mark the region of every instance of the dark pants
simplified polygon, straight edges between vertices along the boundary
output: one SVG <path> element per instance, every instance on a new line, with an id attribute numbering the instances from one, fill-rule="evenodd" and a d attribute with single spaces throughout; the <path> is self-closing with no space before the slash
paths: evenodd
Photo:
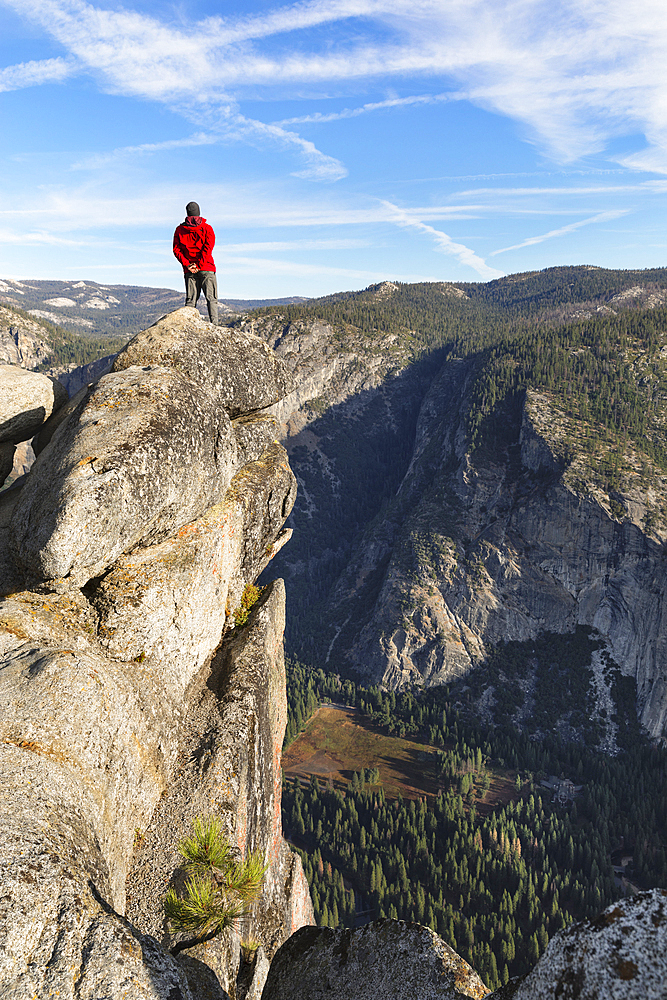
<path id="1" fill-rule="evenodd" d="M 195 307 L 202 291 L 206 299 L 209 317 L 212 324 L 218 325 L 217 281 L 215 272 L 202 270 L 193 274 L 188 271 L 184 272 L 186 295 L 185 305 Z"/>

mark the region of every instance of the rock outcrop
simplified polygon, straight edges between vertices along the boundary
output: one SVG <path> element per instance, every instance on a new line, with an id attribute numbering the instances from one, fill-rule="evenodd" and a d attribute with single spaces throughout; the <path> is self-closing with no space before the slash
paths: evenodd
<path id="1" fill-rule="evenodd" d="M 576 924 L 558 934 L 551 942 L 534 970 L 520 982 L 515 981 L 492 995 L 489 1000 L 604 1000 L 662 1000 L 667 994 L 667 891 L 657 889 L 626 898 L 609 907 L 595 919 Z"/>
<path id="2" fill-rule="evenodd" d="M 419 924 L 396 920 L 380 919 L 357 930 L 305 927 L 293 935 L 281 948 L 272 962 L 261 1000 L 316 1000 L 321 997 L 330 1000 L 408 1000 L 460 1000 L 465 997 L 481 1000 L 491 994 L 474 970 L 433 931 Z"/>
<path id="3" fill-rule="evenodd" d="M 68 579 L 80 586 L 101 575 L 125 551 L 162 540 L 205 512 L 230 481 L 238 466 L 237 443 L 229 419 L 274 403 L 290 384 L 288 375 L 261 340 L 243 335 L 234 337 L 204 322 L 194 308 L 178 310 L 132 340 L 115 360 L 112 372 L 83 392 L 79 403 L 58 428 L 48 450 L 41 454 L 34 473 L 19 499 L 14 515 L 14 548 L 18 562 L 38 579 Z"/>
<path id="4" fill-rule="evenodd" d="M 270 880 L 249 926 L 262 945 L 256 966 L 255 991 L 270 956 L 291 930 L 311 919 L 310 900 L 299 861 L 281 840 L 279 757 L 285 722 L 282 640 L 284 591 L 279 583 L 268 590 L 242 631 L 232 625 L 245 585 L 253 581 L 290 534 L 282 528 L 294 500 L 295 482 L 282 447 L 268 441 L 272 420 L 243 410 L 276 399 L 285 374 L 259 341 L 241 337 L 238 357 L 262 359 L 237 377 L 230 335 L 218 371 L 186 372 L 166 362 L 181 324 L 194 358 L 200 333 L 211 352 L 209 325 L 183 310 L 163 321 L 167 332 L 160 364 L 129 365 L 82 392 L 22 485 L 0 498 L 0 656 L 0 704 L 0 882 L 0 977 L 13 998 L 53 995 L 98 998 L 147 995 L 184 1000 L 233 989 L 239 965 L 238 936 L 178 962 L 147 931 L 170 943 L 161 924 L 161 900 L 178 864 L 174 844 L 193 816 L 221 811 L 229 834 L 241 852 L 259 848 L 270 864 Z M 243 438 L 241 461 L 231 415 L 261 428 Z M 126 878 L 131 871 L 131 921 L 126 918 Z M 153 328 L 142 340 L 159 350 L 159 329 Z M 40 532 L 38 541 L 27 543 L 26 521 Z M 188 407 L 189 437 L 177 401 Z M 83 463 L 83 439 L 96 444 Z"/>
<path id="5" fill-rule="evenodd" d="M 256 971 L 265 975 L 268 961 L 293 930 L 313 921 L 309 892 L 298 857 L 286 846 L 281 833 L 281 753 L 286 721 L 285 671 L 281 644 L 284 625 L 284 589 L 281 580 L 269 586 L 254 609 L 246 627 L 230 633 L 198 680 L 189 700 L 191 708 L 184 723 L 174 780 L 162 797 L 146 833 L 142 835 L 128 879 L 127 915 L 133 922 L 167 944 L 174 944 L 166 929 L 161 900 L 181 861 L 176 849 L 178 841 L 189 832 L 194 817 L 213 814 L 223 817 L 230 837 L 240 851 L 259 850 L 270 864 L 263 892 L 239 927 L 225 936 L 189 950 L 189 957 L 214 970 L 221 986 L 233 996 L 236 978 L 244 972 L 240 947 L 241 939 L 262 941 L 262 954 L 255 959 Z M 199 996 L 200 975 L 188 965 L 194 995 Z M 256 974 L 253 989 L 261 991 L 263 983 Z"/>
<path id="6" fill-rule="evenodd" d="M 15 446 L 32 438 L 49 418 L 67 403 L 67 392 L 56 380 L 13 364 L 0 364 L 0 487 L 14 468 Z"/>

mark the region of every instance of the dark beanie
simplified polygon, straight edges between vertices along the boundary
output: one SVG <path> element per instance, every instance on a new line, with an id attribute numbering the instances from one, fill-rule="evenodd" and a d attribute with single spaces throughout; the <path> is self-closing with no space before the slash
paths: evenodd
<path id="1" fill-rule="evenodd" d="M 200 216 L 200 208 L 198 204 L 194 201 L 189 203 L 186 207 L 186 216 L 193 216 L 197 217 Z"/>

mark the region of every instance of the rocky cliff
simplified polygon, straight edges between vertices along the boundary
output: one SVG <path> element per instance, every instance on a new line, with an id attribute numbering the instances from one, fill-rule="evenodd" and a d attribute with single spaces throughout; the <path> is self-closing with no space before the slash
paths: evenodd
<path id="1" fill-rule="evenodd" d="M 23 483 L 2 494 L 0 512 L 0 646 L 2 665 L 0 864 L 1 868 L 0 975 L 7 996 L 116 997 L 146 995 L 171 998 L 236 996 L 239 971 L 244 995 L 258 996 L 271 955 L 291 931 L 312 919 L 310 900 L 300 864 L 281 838 L 279 760 L 286 714 L 282 649 L 285 595 L 280 582 L 267 587 L 244 628 L 233 626 L 243 592 L 290 536 L 283 526 L 294 501 L 295 481 L 267 409 L 290 389 L 289 373 L 258 338 L 214 330 L 195 311 L 183 308 L 137 336 L 117 359 L 113 371 L 85 389 L 62 411 L 56 430 Z M 181 960 L 166 950 L 173 942 L 162 920 L 161 900 L 180 866 L 175 846 L 195 815 L 219 814 L 239 853 L 260 849 L 270 867 L 263 894 L 244 926 Z M 242 967 L 238 944 L 240 932 L 261 942 L 252 970 Z"/>
<path id="2" fill-rule="evenodd" d="M 259 316 L 253 324 L 294 371 L 300 390 L 274 408 L 302 490 L 290 523 L 298 527 L 299 542 L 280 560 L 295 614 L 288 636 L 290 649 L 304 660 L 390 687 L 441 683 L 466 674 L 498 642 L 589 625 L 598 631 L 623 673 L 637 680 L 639 718 L 654 737 L 665 734 L 667 723 L 667 675 L 664 665 L 664 542 L 667 537 L 667 482 L 664 446 L 665 402 L 662 384 L 667 345 L 661 308 L 665 287 L 641 288 L 633 275 L 571 268 L 560 274 L 514 276 L 454 298 L 432 286 L 426 309 L 421 286 L 383 286 L 343 300 L 309 304 L 303 314 Z M 414 355 L 414 343 L 420 331 L 443 344 Z M 606 380 L 619 387 L 602 406 Z M 581 282 L 581 304 L 572 301 L 575 283 Z M 609 330 L 595 327 L 597 315 L 609 320 Z"/>
<path id="3" fill-rule="evenodd" d="M 470 373 L 464 362 L 448 364 L 423 402 L 411 466 L 382 525 L 370 531 L 359 554 L 340 580 L 332 602 L 343 621 L 363 594 L 364 582 L 380 569 L 383 577 L 367 621 L 359 623 L 342 655 L 351 667 L 393 687 L 409 682 L 436 684 L 453 679 L 481 661 L 493 644 L 507 640 L 529 640 L 542 631 L 573 631 L 578 624 L 592 625 L 605 638 L 614 661 L 638 683 L 638 715 L 652 736 L 663 736 L 667 722 L 664 659 L 665 627 L 665 585 L 663 543 L 660 526 L 646 530 L 647 501 L 626 485 L 615 492 L 615 503 L 575 478 L 562 459 L 555 427 L 555 412 L 541 396 L 528 392 L 521 403 L 519 432 L 510 446 L 493 454 L 468 450 L 460 405 Z"/>

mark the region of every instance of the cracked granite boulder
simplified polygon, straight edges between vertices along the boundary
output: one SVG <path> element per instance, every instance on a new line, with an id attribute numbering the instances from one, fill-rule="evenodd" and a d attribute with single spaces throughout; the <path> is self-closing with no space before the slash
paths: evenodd
<path id="1" fill-rule="evenodd" d="M 34 436 L 42 425 L 50 416 L 67 402 L 68 396 L 63 386 L 56 380 L 40 373 L 28 371 L 18 366 L 7 364 L 0 364 L 0 442 L 10 442 L 17 444 Z"/>
<path id="2" fill-rule="evenodd" d="M 179 309 L 135 337 L 116 358 L 112 372 L 84 390 L 43 451 L 14 511 L 12 544 L 16 559 L 29 577 L 82 586 L 108 569 L 124 552 L 165 539 L 213 506 L 239 467 L 237 439 L 230 419 L 273 405 L 290 384 L 289 373 L 263 341 L 246 333 L 236 335 L 204 323 L 195 309 Z"/>
<path id="3" fill-rule="evenodd" d="M 268 954 L 313 913 L 301 866 L 281 836 L 279 751 L 284 733 L 283 590 L 276 583 L 250 625 L 240 633 L 233 628 L 233 614 L 246 584 L 253 581 L 290 534 L 283 527 L 294 500 L 295 482 L 282 447 L 270 443 L 270 420 L 246 436 L 240 461 L 230 414 L 217 407 L 216 387 L 197 386 L 189 374 L 164 364 L 122 369 L 82 392 L 20 488 L 0 496 L 0 714 L 0 978 L 3 999 L 151 997 L 168 1000 L 226 996 L 224 982 L 232 991 L 239 966 L 238 940 L 229 939 L 211 969 L 196 955 L 180 961 L 168 954 L 164 932 L 135 907 L 131 923 L 126 914 L 127 875 L 136 868 L 139 846 L 153 844 L 158 870 L 174 845 L 161 838 L 159 803 L 174 802 L 177 788 L 188 794 L 180 821 L 186 826 L 193 811 L 208 812 L 216 802 L 241 853 L 258 844 L 271 864 L 272 880 L 259 932 L 265 957 L 254 978 L 254 992 L 261 988 Z M 218 767 L 209 773 L 204 749 L 201 770 L 179 785 L 190 746 L 207 746 L 210 719 L 217 718 Z M 239 696 L 242 712 L 218 708 L 223 691 L 246 690 L 239 673 L 245 642 L 253 649 L 252 691 Z M 238 654 L 219 668 L 224 674 L 214 691 L 207 686 L 224 635 L 233 635 Z M 241 408 L 276 395 L 275 381 L 238 401 Z M 33 524 L 32 557 L 20 543 L 21 525 Z M 164 885 L 151 901 L 159 912 Z M 27 565 L 33 588 L 24 590 Z"/>
<path id="4" fill-rule="evenodd" d="M 0 364 L 0 486 L 13 470 L 16 445 L 33 437 L 50 417 L 61 409 L 67 401 L 67 392 L 56 380 L 40 373 L 29 371 L 13 364 Z"/>
<path id="5" fill-rule="evenodd" d="M 459 1000 L 466 998 L 481 1000 L 491 993 L 473 969 L 434 932 L 425 926 L 400 920 L 379 919 L 357 930 L 305 927 L 296 932 L 278 952 L 272 962 L 261 1000 L 317 1000 L 322 997 L 328 1000 Z"/>
<path id="6" fill-rule="evenodd" d="M 507 1000 L 663 1000 L 667 995 L 667 890 L 656 889 L 631 896 L 613 904 L 597 917 L 573 925 L 556 935 L 532 972 L 520 982 L 514 982 L 496 992 L 488 999 Z"/>

